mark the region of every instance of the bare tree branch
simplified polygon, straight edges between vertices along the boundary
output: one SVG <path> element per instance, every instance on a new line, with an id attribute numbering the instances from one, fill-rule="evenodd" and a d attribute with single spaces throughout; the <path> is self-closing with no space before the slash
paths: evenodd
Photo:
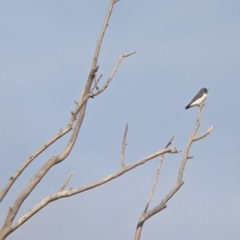
<path id="1" fill-rule="evenodd" d="M 59 191 L 62 192 L 66 187 L 74 173 L 73 171 L 71 174 L 70 172 L 70 174 L 65 181 L 63 185 L 60 189 Z"/>
<path id="2" fill-rule="evenodd" d="M 97 78 L 94 78 L 94 85 L 93 86 L 90 92 L 92 93 L 95 88 L 96 88 L 97 91 L 99 89 L 97 85 L 100 80 L 101 79 L 103 75 L 101 73 L 97 80 L 95 80 Z"/>
<path id="3" fill-rule="evenodd" d="M 151 191 L 150 191 L 148 200 L 146 205 L 142 214 L 143 214 L 147 211 L 149 206 L 154 192 L 157 184 L 161 168 L 164 157 L 164 155 L 162 155 L 161 154 L 160 159 L 157 169 L 155 176 L 154 183 L 153 183 Z"/>
<path id="4" fill-rule="evenodd" d="M 160 172 L 164 157 L 164 155 L 162 155 L 161 154 L 160 159 L 157 169 L 155 176 L 154 183 L 153 183 L 151 191 L 150 191 L 148 200 L 144 210 L 142 214 L 143 214 L 147 211 L 151 201 L 153 195 L 155 190 L 155 188 L 157 184 Z M 173 138 L 174 140 L 175 135 L 172 136 L 172 137 L 167 144 L 166 143 L 165 149 L 169 147 L 171 145 Z"/>
<path id="5" fill-rule="evenodd" d="M 196 141 L 201 139 L 207 136 L 214 128 L 214 126 L 211 126 L 206 132 L 198 136 L 195 136 L 193 139 L 193 141 Z"/>
<path id="6" fill-rule="evenodd" d="M 61 198 L 69 197 L 99 186 L 118 177 L 127 172 L 150 160 L 163 154 L 170 153 L 170 154 L 178 152 L 176 148 L 172 147 L 174 148 L 169 148 L 161 150 L 149 155 L 130 165 L 120 169 L 120 170 L 92 183 L 82 187 L 63 191 L 60 191 L 47 197 L 40 202 L 34 207 L 30 210 L 22 217 L 14 223 L 12 227 L 12 232 L 16 229 L 36 213 L 48 204 L 53 201 L 57 200 Z"/>
<path id="7" fill-rule="evenodd" d="M 126 54 L 122 54 L 119 58 L 115 65 L 115 66 L 112 71 L 112 72 L 109 77 L 105 83 L 102 88 L 98 89 L 95 93 L 92 93 L 92 95 L 93 97 L 103 92 L 108 86 L 114 76 L 121 61 L 124 57 L 126 57 L 131 56 L 131 55 L 136 53 L 136 51 L 133 51 L 133 52 Z"/>
<path id="8" fill-rule="evenodd" d="M 90 92 L 93 80 L 98 69 L 97 62 L 102 42 L 114 5 L 118 1 L 114 0 L 111 0 L 109 6 L 104 23 L 100 32 L 99 38 L 98 38 L 91 69 L 88 76 L 85 86 L 80 96 L 78 104 L 76 110 L 72 114 L 71 120 L 76 121 L 72 134 L 64 150 L 59 155 L 51 157 L 31 180 L 24 190 L 18 196 L 12 207 L 10 207 L 6 218 L 0 233 L 1 238 L 4 239 L 12 232 L 12 223 L 21 206 L 24 201 L 49 170 L 56 164 L 61 162 L 68 156 L 72 149 L 74 145 L 76 140 L 84 118 L 86 107 L 87 101 L 92 95 Z M 4 197 L 16 179 L 21 173 L 29 164 L 32 160 L 34 158 L 42 152 L 55 141 L 72 129 L 73 125 L 69 124 L 67 128 L 56 135 L 50 141 L 45 144 L 21 166 L 17 171 L 13 177 L 9 179 L 9 181 L 3 191 L 1 192 L 0 199 Z"/>
<path id="9" fill-rule="evenodd" d="M 102 28 L 97 41 L 97 45 L 96 46 L 94 55 L 92 65 L 92 70 L 96 68 L 97 64 L 97 62 L 103 39 L 105 33 L 109 22 L 114 5 L 117 1 L 115 0 L 111 0 L 110 3 L 106 16 L 106 17 L 103 24 Z"/>
<path id="10" fill-rule="evenodd" d="M 175 136 L 174 134 L 172 137 L 166 145 L 165 148 L 167 148 L 171 145 L 173 140 Z"/>
<path id="11" fill-rule="evenodd" d="M 196 140 L 194 139 L 197 131 L 200 125 L 200 120 L 202 108 L 203 108 L 205 104 L 200 105 L 198 108 L 197 116 L 196 125 L 194 129 L 186 146 L 181 163 L 179 169 L 177 181 L 177 182 L 179 185 L 182 181 L 183 173 L 186 162 L 188 159 L 190 148 L 193 142 L 198 140 Z M 213 126 L 209 128 L 209 134 L 214 128 L 214 126 Z M 208 135 L 207 133 L 206 136 Z"/>
<path id="12" fill-rule="evenodd" d="M 126 139 L 128 128 L 128 124 L 126 124 L 124 133 L 122 142 L 121 157 L 121 164 L 122 168 L 125 167 L 124 159 L 125 155 L 125 148 L 127 144 L 126 143 Z"/>
<path id="13" fill-rule="evenodd" d="M 79 115 L 75 125 L 71 136 L 64 150 L 59 155 L 51 157 L 31 180 L 24 190 L 20 193 L 13 205 L 12 208 L 10 208 L 4 223 L 3 229 L 8 228 L 11 224 L 19 209 L 24 201 L 32 191 L 45 175 L 49 170 L 50 168 L 64 160 L 69 154 L 72 149 L 78 135 L 82 120 L 82 116 L 80 115 Z M 84 101 L 83 100 L 82 98 L 80 102 Z"/>
<path id="14" fill-rule="evenodd" d="M 214 126 L 210 127 L 208 131 L 198 137 L 195 137 L 197 131 L 200 125 L 200 118 L 202 109 L 205 104 L 202 104 L 202 105 L 198 107 L 198 110 L 196 124 L 194 129 L 189 139 L 185 149 L 181 163 L 180 163 L 178 175 L 177 179 L 176 184 L 169 192 L 160 202 L 156 207 L 152 208 L 152 209 L 142 213 L 139 219 L 135 233 L 134 240 L 140 240 L 143 225 L 146 220 L 161 211 L 167 207 L 166 204 L 180 188 L 184 183 L 182 180 L 183 176 L 183 172 L 186 164 L 186 162 L 189 158 L 189 153 L 191 145 L 193 142 L 198 140 L 208 135 L 214 128 Z"/>
<path id="15" fill-rule="evenodd" d="M 3 189 L 0 193 L 0 200 L 1 200 L 5 197 L 7 193 L 10 189 L 13 184 L 16 180 L 31 162 L 39 155 L 44 151 L 51 145 L 70 131 L 72 130 L 74 122 L 76 121 L 76 117 L 79 112 L 87 100 L 89 99 L 90 95 L 87 95 L 83 102 L 77 105 L 75 109 L 72 113 L 68 123 L 66 127 L 62 130 L 62 129 L 55 135 L 49 140 L 45 143 L 38 149 L 29 157 L 28 157 L 12 176 L 9 179 L 7 183 Z"/>

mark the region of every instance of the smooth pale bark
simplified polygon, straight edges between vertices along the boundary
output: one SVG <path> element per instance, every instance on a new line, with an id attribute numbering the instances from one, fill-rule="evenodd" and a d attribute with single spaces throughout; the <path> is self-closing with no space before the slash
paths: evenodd
<path id="1" fill-rule="evenodd" d="M 71 116 L 69 121 L 66 127 L 54 136 L 37 150 L 27 159 L 23 163 L 8 181 L 2 191 L 0 191 L 0 201 L 2 201 L 14 183 L 31 162 L 40 154 L 44 151 L 51 145 L 66 134 L 72 130 L 72 132 L 68 142 L 62 152 L 57 155 L 50 158 L 31 180 L 29 183 L 22 191 L 16 199 L 12 206 L 10 207 L 4 222 L 3 226 L 0 230 L 0 240 L 5 239 L 15 228 L 13 228 L 13 221 L 17 214 L 21 206 L 25 200 L 31 193 L 41 180 L 53 166 L 61 162 L 67 158 L 71 151 L 75 143 L 82 125 L 86 110 L 87 102 L 90 98 L 99 94 L 105 90 L 112 79 L 116 71 L 118 66 L 123 58 L 129 56 L 134 53 L 121 55 L 114 68 L 110 76 L 101 89 L 97 89 L 97 85 L 91 90 L 98 68 L 97 63 L 100 50 L 104 35 L 106 31 L 111 15 L 114 6 L 117 0 L 111 0 L 109 6 L 105 19 L 98 38 L 93 59 L 91 68 L 87 79 L 84 87 L 81 93 L 78 101 L 75 110 L 71 112 Z M 96 88 L 95 93 L 93 90 Z"/>
<path id="2" fill-rule="evenodd" d="M 145 208 L 138 221 L 135 233 L 134 240 L 140 240 L 144 222 L 148 219 L 154 215 L 158 213 L 167 207 L 166 204 L 180 188 L 184 183 L 183 180 L 183 174 L 186 163 L 188 159 L 193 158 L 189 156 L 189 153 L 192 143 L 205 137 L 214 129 L 214 126 L 212 126 L 204 133 L 196 137 L 196 133 L 199 128 L 200 124 L 201 111 L 205 104 L 202 105 L 198 107 L 198 108 L 196 124 L 192 133 L 188 141 L 184 151 L 182 160 L 180 164 L 176 183 L 175 185 L 168 193 L 159 203 L 158 205 L 151 209 L 147 211 L 150 202 L 155 188 L 156 183 L 160 170 L 161 169 L 158 170 L 156 174 L 156 178 L 153 184 L 153 185 L 148 202 Z M 160 168 L 162 162 L 160 160 L 160 165 L 157 167 Z"/>

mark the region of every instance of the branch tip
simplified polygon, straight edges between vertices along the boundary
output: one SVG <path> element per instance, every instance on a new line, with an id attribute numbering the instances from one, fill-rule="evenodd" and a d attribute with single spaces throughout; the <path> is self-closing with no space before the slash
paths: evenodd
<path id="1" fill-rule="evenodd" d="M 174 134 L 166 145 L 165 148 L 167 148 L 171 145 L 173 140 L 175 136 Z"/>
<path id="2" fill-rule="evenodd" d="M 70 173 L 70 174 L 65 181 L 63 185 L 60 189 L 59 192 L 65 191 L 63 190 L 67 187 L 66 186 L 69 182 L 71 178 L 75 172 L 74 172 Z"/>

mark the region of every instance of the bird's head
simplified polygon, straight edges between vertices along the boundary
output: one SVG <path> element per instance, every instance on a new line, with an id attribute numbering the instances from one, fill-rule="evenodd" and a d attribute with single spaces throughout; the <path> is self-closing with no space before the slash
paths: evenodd
<path id="1" fill-rule="evenodd" d="M 206 94 L 207 94 L 209 89 L 205 88 L 202 88 L 201 91 L 202 92 Z"/>

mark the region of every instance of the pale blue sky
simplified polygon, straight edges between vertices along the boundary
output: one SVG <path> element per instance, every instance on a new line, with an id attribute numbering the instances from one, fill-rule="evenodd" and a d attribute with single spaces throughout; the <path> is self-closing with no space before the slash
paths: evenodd
<path id="1" fill-rule="evenodd" d="M 239 151 L 240 135 L 240 117 L 238 104 L 240 100 L 240 2 L 236 0 L 170 1 L 131 1 L 121 0 L 116 4 L 104 40 L 99 59 L 99 72 L 104 75 L 103 80 L 109 75 L 117 59 L 121 54 L 136 50 L 137 54 L 123 60 L 112 82 L 105 92 L 89 102 L 83 126 L 74 149 L 68 159 L 53 168 L 41 182 L 22 206 L 17 218 L 45 197 L 59 189 L 70 172 L 76 171 L 69 185 L 76 188 L 105 176 L 119 169 L 121 141 L 125 123 L 129 123 L 126 153 L 126 163 L 131 163 L 163 147 L 172 135 L 176 134 L 173 145 L 183 150 L 195 123 L 197 108 L 187 110 L 183 109 L 201 87 L 211 88 L 202 115 L 202 123 L 199 134 L 212 125 L 217 126 L 208 137 L 195 143 L 191 149 L 191 154 L 195 157 L 188 162 L 184 174 L 185 183 L 179 191 L 168 203 L 168 208 L 152 218 L 145 223 L 141 239 L 193 240 L 236 240 L 240 239 L 240 155 Z M 0 189 L 4 186 L 7 180 L 27 157 L 61 128 L 65 127 L 88 74 L 97 38 L 110 1 L 64 1 L 60 0 L 44 1 L 0 1 L 0 144 L 1 148 L 0 175 Z M 24 239 L 45 240 L 86 239 L 90 240 L 103 239 L 132 239 L 138 219 L 145 205 L 159 159 L 155 159 L 140 167 L 103 186 L 73 197 L 60 200 L 50 204 L 8 237 L 9 240 Z M 30 165 L 15 184 L 0 206 L 0 225 L 2 223 L 7 210 L 17 195 L 35 174 L 38 168 L 50 157 L 57 154 L 68 140 L 67 135 Z M 182 153 L 174 155 L 166 155 L 158 185 L 151 206 L 155 206 L 174 184 Z"/>

